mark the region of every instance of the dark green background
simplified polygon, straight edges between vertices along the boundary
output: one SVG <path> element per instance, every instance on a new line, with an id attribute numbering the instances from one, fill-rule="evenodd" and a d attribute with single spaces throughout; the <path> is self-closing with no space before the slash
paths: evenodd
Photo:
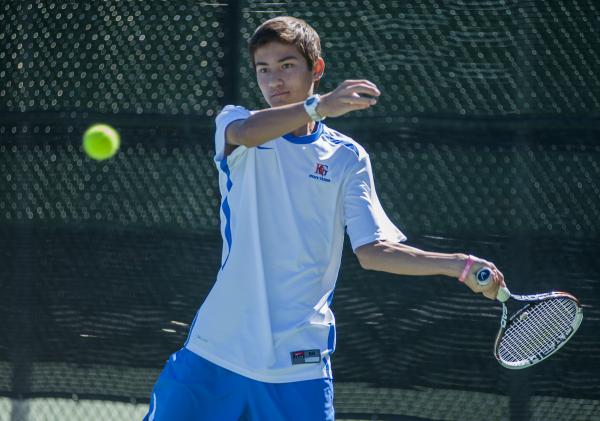
<path id="1" fill-rule="evenodd" d="M 598 329 L 600 230 L 600 63 L 599 10 L 593 1 L 468 1 L 222 2 L 212 5 L 195 1 L 60 2 L 39 0 L 0 4 L 0 319 L 0 394 L 13 397 L 66 396 L 145 401 L 164 359 L 182 345 L 194 313 L 211 286 L 221 257 L 217 171 L 212 161 L 214 118 L 224 104 L 233 103 L 256 109 L 264 106 L 246 54 L 246 41 L 255 27 L 265 19 L 283 13 L 305 18 L 320 32 L 327 68 L 320 90 L 326 93 L 346 78 L 369 78 L 384 92 L 376 108 L 325 122 L 361 142 L 371 155 L 379 198 L 391 218 L 409 237 L 409 244 L 433 250 L 470 252 L 492 260 L 503 270 L 513 291 L 527 293 L 563 288 L 580 297 L 585 307 L 582 329 L 558 355 L 524 373 L 501 369 L 490 354 L 500 306 L 473 295 L 451 279 L 396 277 L 362 270 L 347 246 L 333 304 L 338 324 L 338 346 L 333 361 L 337 384 L 360 382 L 378 388 L 472 391 L 511 398 L 504 419 L 584 420 L 600 418 L 600 378 Z M 80 135 L 92 122 L 107 122 L 121 131 L 122 147 L 117 157 L 99 164 L 83 156 Z M 448 420 L 486 419 L 466 402 L 459 408 L 445 401 Z M 552 406 L 557 398 L 584 399 L 577 414 Z M 383 392 L 371 402 L 370 417 L 388 399 Z M 355 413 L 350 399 L 338 402 L 338 412 Z"/>

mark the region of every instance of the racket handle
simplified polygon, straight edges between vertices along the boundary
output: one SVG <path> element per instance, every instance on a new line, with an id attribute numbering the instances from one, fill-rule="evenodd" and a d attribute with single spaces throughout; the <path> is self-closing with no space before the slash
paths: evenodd
<path id="1" fill-rule="evenodd" d="M 504 286 L 501 286 L 498 291 L 496 299 L 501 302 L 503 303 L 507 301 L 511 296 L 511 294 L 508 288 Z"/>
<path id="2" fill-rule="evenodd" d="M 492 271 L 488 268 L 484 267 L 479 270 L 476 274 L 476 278 L 479 285 L 483 286 L 487 285 L 491 281 L 491 277 Z M 501 302 L 505 302 L 510 298 L 511 294 L 508 288 L 504 286 L 501 286 L 498 291 L 496 299 Z"/>

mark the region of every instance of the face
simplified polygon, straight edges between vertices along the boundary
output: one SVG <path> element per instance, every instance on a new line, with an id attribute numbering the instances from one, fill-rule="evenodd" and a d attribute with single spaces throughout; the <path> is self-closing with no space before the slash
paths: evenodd
<path id="1" fill-rule="evenodd" d="M 315 65 L 313 70 L 309 69 L 306 60 L 294 45 L 285 44 L 277 42 L 270 42 L 256 49 L 254 56 L 258 85 L 267 103 L 272 107 L 274 107 L 303 101 L 313 93 L 313 82 L 319 78 L 322 59 Z"/>

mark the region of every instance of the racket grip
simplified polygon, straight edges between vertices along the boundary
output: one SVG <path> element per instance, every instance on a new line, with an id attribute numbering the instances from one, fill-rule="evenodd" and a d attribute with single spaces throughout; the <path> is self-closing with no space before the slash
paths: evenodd
<path id="1" fill-rule="evenodd" d="M 498 291 L 496 299 L 499 301 L 503 303 L 507 301 L 511 296 L 511 294 L 508 288 L 502 285 Z"/>
<path id="2" fill-rule="evenodd" d="M 491 276 L 492 272 L 489 268 L 484 267 L 479 270 L 476 274 L 476 278 L 479 285 L 484 286 L 488 284 L 491 280 Z M 510 298 L 511 294 L 508 288 L 502 285 L 498 291 L 496 299 L 499 301 L 504 303 L 506 301 Z"/>

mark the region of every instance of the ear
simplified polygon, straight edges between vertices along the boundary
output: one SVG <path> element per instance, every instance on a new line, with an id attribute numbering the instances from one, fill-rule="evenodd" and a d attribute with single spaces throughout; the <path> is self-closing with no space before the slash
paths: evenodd
<path id="1" fill-rule="evenodd" d="M 320 80 L 324 74 L 325 64 L 324 60 L 320 57 L 315 61 L 312 71 L 313 73 L 313 81 L 316 82 Z"/>

